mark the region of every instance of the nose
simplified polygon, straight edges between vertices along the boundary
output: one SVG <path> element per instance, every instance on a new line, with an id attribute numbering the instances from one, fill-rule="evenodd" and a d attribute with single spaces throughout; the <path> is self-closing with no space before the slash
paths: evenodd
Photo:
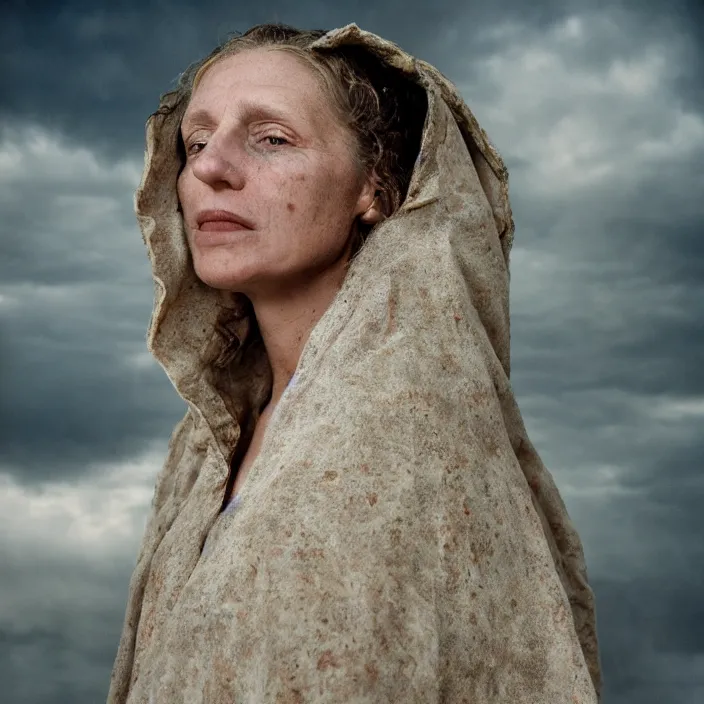
<path id="1" fill-rule="evenodd" d="M 214 188 L 224 185 L 236 190 L 241 190 L 244 186 L 245 180 L 242 159 L 232 147 L 223 144 L 214 134 L 194 161 L 192 169 L 193 175 L 199 180 Z"/>

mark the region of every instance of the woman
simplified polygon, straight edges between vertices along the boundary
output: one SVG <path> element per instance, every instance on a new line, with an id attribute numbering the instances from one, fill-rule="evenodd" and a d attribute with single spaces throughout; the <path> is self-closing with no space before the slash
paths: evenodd
<path id="1" fill-rule="evenodd" d="M 600 678 L 593 603 L 581 547 L 552 479 L 528 439 L 509 385 L 508 261 L 513 234 L 505 167 L 455 89 L 438 71 L 354 24 L 325 34 L 266 24 L 230 41 L 187 72 L 148 122 L 146 166 L 135 202 L 156 281 L 156 299 L 148 346 L 190 407 L 170 443 L 132 582 L 124 627 L 108 702 L 353 702 L 590 703 L 598 701 Z"/>

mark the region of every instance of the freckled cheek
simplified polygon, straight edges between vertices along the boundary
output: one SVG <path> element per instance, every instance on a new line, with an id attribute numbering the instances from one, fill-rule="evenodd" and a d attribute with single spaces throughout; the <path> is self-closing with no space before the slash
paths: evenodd
<path id="1" fill-rule="evenodd" d="M 285 218 L 291 217 L 296 218 L 306 213 L 307 185 L 305 182 L 305 176 L 301 174 L 297 174 L 281 183 L 279 188 L 275 190 L 275 199 L 278 205 L 275 209 L 282 214 Z"/>
<path id="2" fill-rule="evenodd" d="M 308 227 L 318 222 L 325 211 L 325 207 L 331 196 L 330 180 L 323 174 L 314 175 L 300 172 L 292 174 L 288 174 L 277 183 L 271 191 L 274 207 L 269 211 L 272 215 L 277 213 L 286 220 L 288 226 L 298 227 L 302 222 Z"/>
<path id="3" fill-rule="evenodd" d="M 340 195 L 335 185 L 340 182 L 336 174 L 331 171 L 317 173 L 313 175 L 307 174 L 297 174 L 291 181 L 291 188 L 289 192 L 288 203 L 292 204 L 294 208 L 288 207 L 290 213 L 296 212 L 297 216 L 304 218 L 307 225 L 318 224 L 322 226 L 323 222 L 329 220 L 331 208 L 335 212 L 334 202 L 338 200 Z"/>

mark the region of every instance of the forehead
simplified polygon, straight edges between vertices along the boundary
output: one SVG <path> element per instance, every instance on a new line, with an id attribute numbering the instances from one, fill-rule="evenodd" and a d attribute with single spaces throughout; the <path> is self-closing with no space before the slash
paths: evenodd
<path id="1" fill-rule="evenodd" d="M 312 67 L 305 65 L 303 60 L 286 51 L 266 49 L 254 49 L 243 51 L 216 61 L 204 71 L 193 93 L 184 117 L 184 123 L 188 122 L 193 115 L 209 108 L 237 107 L 239 103 L 266 102 L 281 109 L 288 109 L 295 112 L 305 111 L 315 113 L 322 107 L 329 107 L 320 82 Z"/>

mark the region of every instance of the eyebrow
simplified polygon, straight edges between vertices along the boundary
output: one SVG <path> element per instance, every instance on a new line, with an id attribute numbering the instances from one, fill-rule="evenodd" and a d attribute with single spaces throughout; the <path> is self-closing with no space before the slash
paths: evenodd
<path id="1" fill-rule="evenodd" d="M 290 119 L 291 115 L 282 109 L 252 101 L 245 101 L 238 107 L 238 112 L 242 118 L 246 120 L 257 119 Z M 212 114 L 206 108 L 199 108 L 188 114 L 182 119 L 181 126 L 181 130 L 195 124 L 214 125 L 216 121 Z"/>

